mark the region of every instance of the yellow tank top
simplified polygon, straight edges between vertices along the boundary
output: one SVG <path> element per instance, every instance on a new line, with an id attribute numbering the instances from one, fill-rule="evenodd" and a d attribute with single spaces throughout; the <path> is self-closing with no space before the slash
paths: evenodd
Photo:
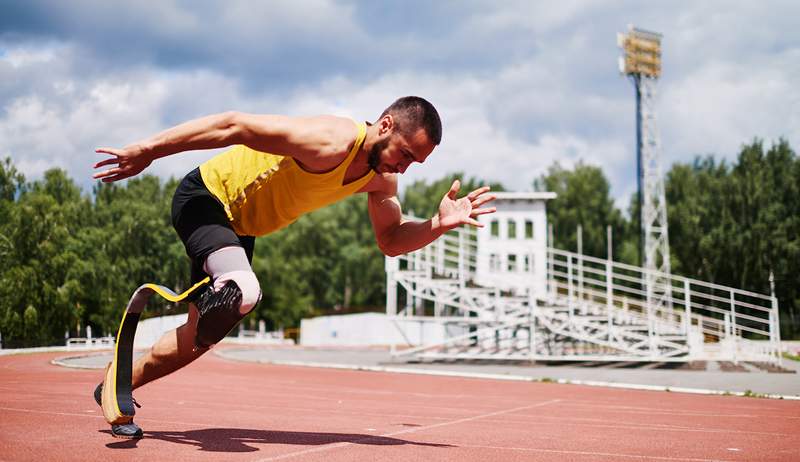
<path id="1" fill-rule="evenodd" d="M 341 164 L 329 172 L 313 173 L 303 170 L 292 157 L 260 152 L 240 144 L 200 165 L 200 173 L 206 187 L 222 204 L 235 232 L 240 235 L 259 236 L 274 232 L 290 224 L 302 215 L 340 200 L 356 192 L 368 183 L 375 173 L 371 170 L 362 177 L 343 186 L 345 173 L 363 144 L 366 133 L 366 125 L 357 124 L 358 133 L 354 146 Z"/>

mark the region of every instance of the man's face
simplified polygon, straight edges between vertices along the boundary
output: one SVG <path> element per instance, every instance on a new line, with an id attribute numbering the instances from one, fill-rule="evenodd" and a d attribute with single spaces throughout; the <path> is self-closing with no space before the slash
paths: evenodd
<path id="1" fill-rule="evenodd" d="M 431 153 L 435 146 L 429 139 L 424 129 L 420 128 L 413 135 L 408 136 L 395 130 L 391 131 L 382 139 L 373 144 L 368 157 L 369 166 L 378 173 L 404 173 L 409 166 L 415 162 L 423 163 Z"/>

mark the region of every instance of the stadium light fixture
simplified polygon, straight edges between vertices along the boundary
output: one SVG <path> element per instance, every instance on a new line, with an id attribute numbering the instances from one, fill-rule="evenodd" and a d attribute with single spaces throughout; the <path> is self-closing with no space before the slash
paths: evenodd
<path id="1" fill-rule="evenodd" d="M 661 74 L 661 34 L 636 28 L 629 24 L 629 29 L 628 33 L 617 33 L 617 44 L 624 50 L 624 56 L 619 58 L 619 66 L 621 74 L 630 75 L 636 75 L 654 78 L 659 78 Z"/>

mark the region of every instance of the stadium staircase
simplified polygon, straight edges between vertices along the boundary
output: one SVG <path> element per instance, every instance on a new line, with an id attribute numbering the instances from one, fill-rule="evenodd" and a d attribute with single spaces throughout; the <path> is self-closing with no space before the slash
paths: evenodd
<path id="1" fill-rule="evenodd" d="M 546 290 L 536 289 L 536 284 L 522 284 L 509 290 L 481 284 L 482 279 L 477 272 L 477 243 L 474 230 L 460 229 L 446 234 L 424 249 L 395 258 L 387 258 L 387 313 L 401 331 L 411 323 L 432 323 L 439 326 L 440 337 L 392 351 L 394 356 L 421 359 L 630 361 L 694 361 L 698 360 L 751 361 L 777 363 L 781 361 L 777 301 L 775 297 L 663 273 L 648 279 L 661 281 L 661 287 L 645 288 L 646 269 L 552 248 L 547 249 Z M 495 277 L 507 275 L 510 268 L 495 268 Z M 530 279 L 535 282 L 536 274 L 529 273 Z"/>

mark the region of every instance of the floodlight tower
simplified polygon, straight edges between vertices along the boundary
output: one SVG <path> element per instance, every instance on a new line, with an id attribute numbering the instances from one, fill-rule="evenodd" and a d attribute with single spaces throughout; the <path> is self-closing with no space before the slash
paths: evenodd
<path id="1" fill-rule="evenodd" d="M 655 111 L 656 85 L 661 73 L 661 34 L 636 28 L 630 25 L 628 32 L 617 36 L 618 45 L 624 50 L 624 57 L 619 58 L 620 72 L 629 77 L 635 85 L 637 108 L 637 172 L 641 235 L 640 248 L 641 264 L 647 271 L 647 298 L 649 306 L 671 309 L 671 290 L 664 275 L 670 275 L 670 260 L 665 192 L 662 174 L 660 144 Z"/>

